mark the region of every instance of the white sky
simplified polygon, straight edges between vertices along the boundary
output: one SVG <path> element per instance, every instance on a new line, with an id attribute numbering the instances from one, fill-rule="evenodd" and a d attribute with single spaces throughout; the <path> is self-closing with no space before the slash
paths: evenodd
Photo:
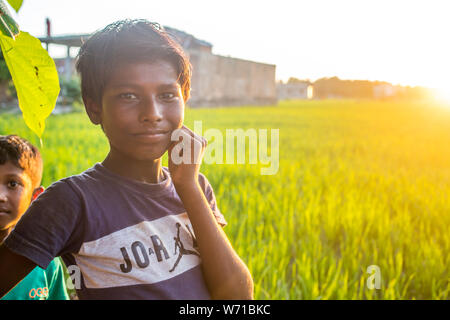
<path id="1" fill-rule="evenodd" d="M 128 0 L 124 1 L 82 0 L 26 0 L 16 17 L 22 30 L 41 37 L 46 34 L 45 17 L 51 18 L 53 35 L 76 33 L 90 33 L 120 19 L 129 18 L 143 18 L 185 31 L 213 44 L 213 53 L 277 65 L 277 79 L 287 80 L 291 76 L 303 79 L 315 80 L 321 77 L 337 76 L 343 79 L 385 80 L 395 84 L 427 86 L 450 90 L 450 0 L 424 0 L 418 1 L 408 0 L 353 0 L 271 0 L 229 0 L 225 1 L 207 0 Z M 49 52 L 54 56 L 60 55 L 60 51 L 54 49 Z"/>

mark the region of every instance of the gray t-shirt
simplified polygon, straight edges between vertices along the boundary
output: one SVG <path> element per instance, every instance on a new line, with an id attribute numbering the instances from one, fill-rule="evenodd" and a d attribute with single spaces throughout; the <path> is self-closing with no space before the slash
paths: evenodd
<path id="1" fill-rule="evenodd" d="M 174 187 L 167 167 L 162 167 L 166 180 L 156 184 L 143 183 L 117 175 L 98 163 L 93 167 L 80 174 L 57 181 L 36 199 L 4 243 L 11 250 L 28 258 L 44 269 L 56 256 L 61 256 L 67 266 L 76 265 L 81 274 L 81 288 L 76 291 L 80 299 L 210 299 L 201 270 L 201 261 L 193 229 L 185 209 Z M 219 224 L 223 226 L 227 223 L 217 206 L 213 190 L 207 178 L 200 172 L 199 182 L 214 214 Z"/>

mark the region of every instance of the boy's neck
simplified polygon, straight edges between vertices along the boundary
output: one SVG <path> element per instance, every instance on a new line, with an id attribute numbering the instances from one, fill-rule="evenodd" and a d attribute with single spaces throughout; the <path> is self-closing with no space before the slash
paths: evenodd
<path id="1" fill-rule="evenodd" d="M 151 183 L 161 183 L 164 179 L 164 174 L 162 170 L 161 158 L 150 161 L 131 160 L 128 158 L 124 159 L 120 154 L 110 152 L 102 163 L 104 167 L 113 172 L 119 175 L 124 177 L 142 182 Z"/>

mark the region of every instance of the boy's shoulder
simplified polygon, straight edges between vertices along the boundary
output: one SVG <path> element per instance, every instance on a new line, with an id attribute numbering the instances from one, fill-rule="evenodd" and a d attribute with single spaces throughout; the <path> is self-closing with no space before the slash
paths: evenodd
<path id="1" fill-rule="evenodd" d="M 99 167 L 102 166 L 98 163 L 92 167 L 80 173 L 68 176 L 60 179 L 52 183 L 45 191 L 54 193 L 71 194 L 75 193 L 78 194 L 81 192 L 84 193 L 83 190 L 90 185 L 94 187 L 100 183 L 104 183 L 107 179 L 105 175 L 100 173 Z"/>
<path id="2" fill-rule="evenodd" d="M 46 212 L 50 212 L 56 217 L 60 217 L 65 216 L 61 213 L 65 213 L 74 217 L 73 214 L 81 210 L 83 202 L 87 195 L 94 193 L 99 184 L 97 183 L 92 184 L 93 178 L 93 170 L 91 168 L 84 171 L 79 174 L 68 176 L 54 182 L 43 191 L 31 204 L 28 212 L 42 211 Z"/>

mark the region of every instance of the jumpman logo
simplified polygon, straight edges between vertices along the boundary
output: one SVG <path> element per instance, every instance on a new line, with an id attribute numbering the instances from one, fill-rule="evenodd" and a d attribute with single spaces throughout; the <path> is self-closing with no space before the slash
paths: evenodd
<path id="1" fill-rule="evenodd" d="M 175 242 L 175 249 L 174 254 L 177 254 L 177 250 L 178 252 L 178 256 L 176 261 L 174 265 L 170 271 L 169 269 L 169 272 L 173 272 L 177 266 L 183 255 L 196 255 L 200 257 L 199 253 L 197 251 L 193 250 L 189 250 L 185 248 L 180 238 L 180 230 L 181 224 L 177 222 L 176 224 L 177 230 L 177 237 L 173 238 Z M 193 247 L 196 248 L 197 246 L 196 240 L 193 234 L 188 225 L 186 225 L 193 242 Z"/>

